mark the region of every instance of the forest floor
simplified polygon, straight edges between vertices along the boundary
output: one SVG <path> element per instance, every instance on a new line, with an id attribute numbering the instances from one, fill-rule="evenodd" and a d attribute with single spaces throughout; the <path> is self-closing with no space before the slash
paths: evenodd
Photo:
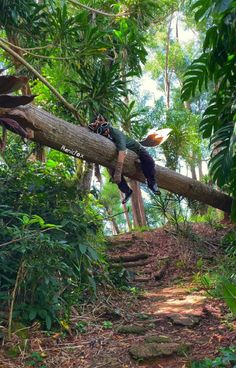
<path id="1" fill-rule="evenodd" d="M 102 287 L 95 302 L 83 306 L 78 313 L 74 308 L 72 320 L 67 333 L 55 332 L 49 335 L 35 328 L 30 329 L 26 348 L 21 346 L 21 354 L 13 359 L 7 356 L 7 350 L 12 346 L 12 342 L 5 342 L 0 353 L 0 368 L 16 368 L 27 367 L 50 368 L 58 367 L 67 368 L 128 368 L 132 367 L 167 368 L 187 368 L 193 360 L 215 357 L 220 347 L 229 347 L 236 343 L 236 321 L 232 317 L 223 301 L 213 298 L 199 286 L 199 275 L 214 267 L 215 261 L 220 255 L 219 245 L 222 237 L 229 229 L 225 226 L 217 230 L 210 226 L 203 224 L 193 224 L 181 237 L 172 230 L 163 228 L 151 231 L 129 233 L 109 238 L 108 256 L 117 276 L 125 267 L 129 272 L 130 286 L 124 290 L 119 290 L 106 286 Z M 15 344 L 20 344 L 16 337 Z"/>

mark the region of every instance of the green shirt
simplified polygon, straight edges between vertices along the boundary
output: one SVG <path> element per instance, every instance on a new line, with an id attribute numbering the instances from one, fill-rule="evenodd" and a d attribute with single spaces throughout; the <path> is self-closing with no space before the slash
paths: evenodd
<path id="1" fill-rule="evenodd" d="M 127 149 L 129 149 L 133 151 L 138 155 L 141 147 L 141 144 L 132 138 L 131 138 L 127 136 L 121 131 L 118 129 L 114 128 L 110 126 L 109 129 L 109 134 L 111 139 L 115 144 L 119 152 L 120 151 L 124 151 Z"/>

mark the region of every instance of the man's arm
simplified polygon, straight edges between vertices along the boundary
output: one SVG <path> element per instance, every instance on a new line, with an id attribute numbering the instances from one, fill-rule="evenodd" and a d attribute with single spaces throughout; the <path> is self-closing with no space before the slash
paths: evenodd
<path id="1" fill-rule="evenodd" d="M 126 155 L 126 138 L 123 132 L 115 128 L 110 128 L 110 135 L 112 139 L 112 140 L 115 144 L 118 151 L 118 156 L 116 165 L 114 173 L 112 180 L 115 183 L 119 184 L 121 181 L 121 177 L 122 173 L 123 165 Z"/>
<path id="2" fill-rule="evenodd" d="M 121 163 L 122 163 L 122 167 L 126 156 L 126 151 L 119 151 L 118 154 L 117 164 L 118 162 Z"/>
<path id="3" fill-rule="evenodd" d="M 116 165 L 115 170 L 112 181 L 117 184 L 119 184 L 121 181 L 121 177 L 122 173 L 123 165 L 126 155 L 126 151 L 118 151 L 118 157 Z"/>

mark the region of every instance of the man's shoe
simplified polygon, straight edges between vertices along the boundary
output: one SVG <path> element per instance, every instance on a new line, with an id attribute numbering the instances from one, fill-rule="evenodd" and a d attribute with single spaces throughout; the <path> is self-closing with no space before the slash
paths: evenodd
<path id="1" fill-rule="evenodd" d="M 148 185 L 149 189 L 156 195 L 160 195 L 161 193 L 159 188 L 157 184 L 156 183 L 152 185 Z"/>
<path id="2" fill-rule="evenodd" d="M 133 192 L 130 188 L 129 193 L 128 191 L 125 195 L 125 197 L 122 201 L 122 204 L 128 203 L 127 202 L 131 196 Z"/>

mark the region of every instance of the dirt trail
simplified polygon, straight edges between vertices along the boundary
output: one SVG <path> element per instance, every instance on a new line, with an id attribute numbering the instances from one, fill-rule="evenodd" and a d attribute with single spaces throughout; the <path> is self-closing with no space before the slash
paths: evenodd
<path id="1" fill-rule="evenodd" d="M 98 355 L 89 367 L 152 367 L 183 368 L 189 366 L 189 362 L 194 359 L 198 360 L 216 355 L 219 347 L 228 346 L 236 340 L 236 324 L 229 327 L 224 320 L 224 316 L 227 310 L 224 304 L 206 296 L 204 291 L 195 289 L 192 282 L 193 273 L 198 271 L 196 267 L 198 259 L 194 258 L 199 256 L 199 264 L 204 263 L 200 256 L 205 257 L 207 262 L 212 261 L 208 259 L 217 256 L 217 245 L 222 234 L 205 225 L 198 225 L 195 230 L 200 238 L 202 237 L 206 243 L 206 249 L 201 251 L 198 256 L 198 249 L 193 249 L 194 245 L 190 237 L 187 241 L 183 238 L 179 239 L 163 229 L 150 232 L 127 234 L 113 238 L 111 250 L 109 254 L 115 264 L 119 263 L 125 265 L 132 276 L 132 286 L 141 288 L 143 291 L 134 304 L 130 317 L 117 322 L 123 327 L 117 327 L 113 333 L 106 349 Z M 198 243 L 197 248 L 205 245 Z M 137 259 L 140 253 L 142 260 Z M 135 267 L 134 256 L 137 260 Z M 143 261 L 144 254 L 147 255 Z"/>
<path id="2" fill-rule="evenodd" d="M 137 367 L 162 368 L 188 368 L 190 361 L 216 356 L 219 347 L 229 346 L 236 341 L 236 322 L 227 323 L 225 316 L 227 310 L 224 303 L 207 297 L 204 291 L 196 289 L 192 282 L 193 276 L 198 271 L 196 264 L 202 267 L 216 257 L 218 250 L 216 245 L 223 234 L 205 225 L 199 225 L 195 230 L 199 237 L 203 235 L 208 244 L 193 242 L 189 239 L 177 238 L 163 229 L 148 232 L 127 234 L 115 237 L 109 239 L 108 256 L 113 264 L 115 272 L 119 273 L 122 265 L 126 266 L 130 276 L 131 292 L 123 291 L 117 291 L 107 288 L 99 294 L 99 299 L 96 303 L 86 307 L 82 316 L 74 311 L 73 319 L 77 329 L 71 327 L 70 336 L 62 338 L 60 334 L 49 337 L 38 331 L 34 332 L 29 340 L 31 351 L 39 351 L 43 356 L 43 364 L 35 366 L 50 368 L 58 367 L 67 368 L 133 368 Z M 25 367 L 26 358 L 21 356 L 14 361 L 5 358 L 0 368 L 18 368 Z M 201 249 L 199 254 L 199 244 Z"/>

